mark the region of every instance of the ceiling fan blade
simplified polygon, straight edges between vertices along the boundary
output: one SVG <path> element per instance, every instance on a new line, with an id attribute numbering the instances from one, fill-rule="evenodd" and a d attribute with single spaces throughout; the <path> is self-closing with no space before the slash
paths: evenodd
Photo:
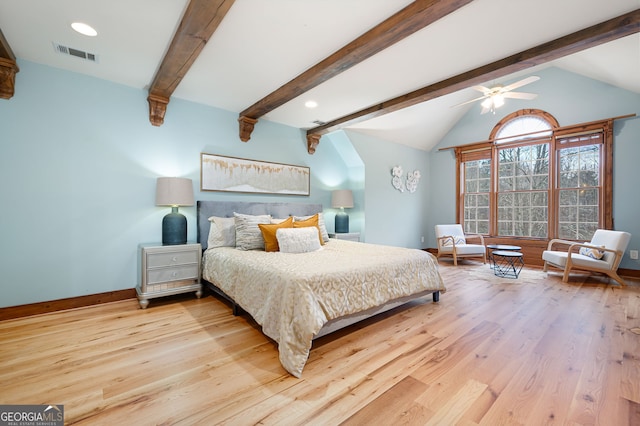
<path id="1" fill-rule="evenodd" d="M 460 103 L 456 105 L 453 105 L 452 108 L 454 107 L 458 107 L 464 105 L 481 100 L 486 98 L 488 96 L 482 96 L 471 100 Z"/>
<path id="2" fill-rule="evenodd" d="M 530 100 L 534 99 L 538 96 L 537 94 L 521 92 L 507 92 L 503 94 L 504 99 L 505 98 L 521 99 Z"/>
<path id="3" fill-rule="evenodd" d="M 486 87 L 477 85 L 476 86 L 472 86 L 472 88 L 476 90 L 485 94 L 486 95 L 492 91 L 492 90 Z"/>
<path id="4" fill-rule="evenodd" d="M 539 80 L 539 76 L 531 76 L 511 84 L 503 87 L 501 91 L 503 93 L 507 92 Z"/>
<path id="5" fill-rule="evenodd" d="M 491 111 L 491 109 L 483 106 L 481 111 L 481 115 L 484 114 L 485 114 Z"/>

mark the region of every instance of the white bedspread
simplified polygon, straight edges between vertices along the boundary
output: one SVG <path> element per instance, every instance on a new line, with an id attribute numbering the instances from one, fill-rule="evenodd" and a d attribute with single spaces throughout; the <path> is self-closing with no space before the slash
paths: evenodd
<path id="1" fill-rule="evenodd" d="M 309 253 L 294 254 L 277 252 L 243 251 L 227 247 L 208 249 L 204 255 L 202 276 L 217 286 L 231 297 L 261 325 L 264 333 L 278 342 L 280 360 L 285 369 L 296 377 L 300 377 L 309 354 L 313 338 L 326 322 L 332 319 L 378 306 L 397 298 L 414 294 L 425 290 L 446 291 L 438 271 L 436 258 L 425 251 L 331 239 L 321 250 Z"/>

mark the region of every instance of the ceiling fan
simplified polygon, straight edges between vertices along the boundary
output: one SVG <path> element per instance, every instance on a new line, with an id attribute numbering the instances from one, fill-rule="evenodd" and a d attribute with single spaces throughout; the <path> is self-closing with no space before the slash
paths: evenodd
<path id="1" fill-rule="evenodd" d="M 513 92 L 513 90 L 536 81 L 540 78 L 536 76 L 530 76 L 514 83 L 504 86 L 496 86 L 489 88 L 482 86 L 473 86 L 472 88 L 483 93 L 483 96 L 455 105 L 454 107 L 460 106 L 481 100 L 485 100 L 481 103 L 482 107 L 481 115 L 490 112 L 495 113 L 495 109 L 504 105 L 504 99 L 507 98 L 531 100 L 537 97 L 537 94 L 521 92 Z"/>

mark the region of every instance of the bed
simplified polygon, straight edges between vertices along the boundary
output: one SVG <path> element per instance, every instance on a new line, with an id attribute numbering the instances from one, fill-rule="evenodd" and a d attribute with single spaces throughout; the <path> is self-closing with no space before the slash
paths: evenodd
<path id="1" fill-rule="evenodd" d="M 283 251 L 269 252 L 262 249 L 238 249 L 231 243 L 224 246 L 209 247 L 211 227 L 219 225 L 223 221 L 231 223 L 235 213 L 254 216 L 269 215 L 275 221 L 293 216 L 297 219 L 305 219 L 322 211 L 322 205 L 316 204 L 197 201 L 198 240 L 203 248 L 202 271 L 203 284 L 211 291 L 228 300 L 232 305 L 233 313 L 237 315 L 241 310 L 249 313 L 262 328 L 262 332 L 278 344 L 280 362 L 290 374 L 300 378 L 314 339 L 421 297 L 431 296 L 435 303 L 446 289 L 438 271 L 435 257 L 425 251 L 327 238 L 326 229 L 321 216 L 317 240 L 327 241 L 319 250 L 292 253 Z"/>

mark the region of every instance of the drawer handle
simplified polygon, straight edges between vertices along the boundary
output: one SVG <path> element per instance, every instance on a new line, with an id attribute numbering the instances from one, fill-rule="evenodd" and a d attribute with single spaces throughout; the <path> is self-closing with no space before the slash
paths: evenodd
<path id="1" fill-rule="evenodd" d="M 173 277 L 176 277 L 178 274 L 175 270 L 172 274 Z"/>
<path id="2" fill-rule="evenodd" d="M 172 261 L 175 262 L 178 260 L 177 256 L 173 256 L 175 257 L 172 257 Z"/>

